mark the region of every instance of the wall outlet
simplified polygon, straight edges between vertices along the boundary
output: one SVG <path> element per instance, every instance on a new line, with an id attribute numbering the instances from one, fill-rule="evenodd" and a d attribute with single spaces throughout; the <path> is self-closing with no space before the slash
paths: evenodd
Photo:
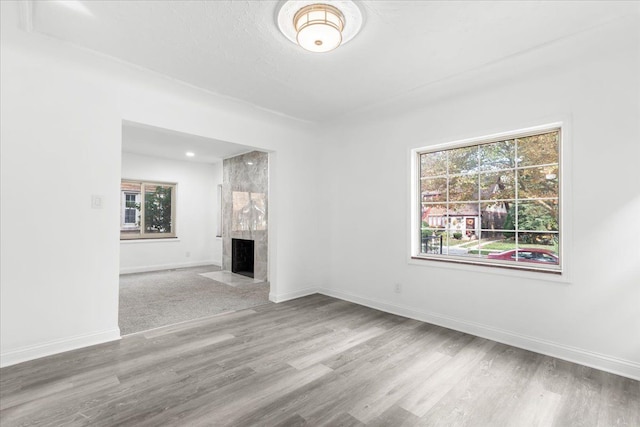
<path id="1" fill-rule="evenodd" d="M 185 255 L 187 258 L 190 257 L 190 253 L 188 250 L 185 254 Z"/>
<path id="2" fill-rule="evenodd" d="M 399 283 L 395 283 L 394 286 L 394 292 L 399 294 L 400 293 L 402 292 L 402 285 Z"/>

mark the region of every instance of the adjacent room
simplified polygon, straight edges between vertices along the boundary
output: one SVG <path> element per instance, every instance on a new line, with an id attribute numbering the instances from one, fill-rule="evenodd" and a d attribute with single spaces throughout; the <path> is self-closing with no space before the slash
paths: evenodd
<path id="1" fill-rule="evenodd" d="M 640 426 L 640 231 L 635 225 L 640 214 L 637 168 L 640 146 L 640 1 L 380 1 L 376 0 L 152 1 L 0 1 L 0 225 L 0 425 L 184 426 Z"/>
<path id="2" fill-rule="evenodd" d="M 267 229 L 268 155 L 250 147 L 129 122 L 124 122 L 122 129 L 122 164 L 121 169 L 119 326 L 122 336 L 134 333 L 217 314 L 226 313 L 268 303 L 269 286 L 267 272 Z M 226 242 L 222 235 L 259 245 L 245 258 L 250 266 L 239 270 L 232 265 L 223 266 L 223 262 L 233 258 L 232 240 Z M 223 224 L 229 225 L 223 234 Z M 224 222 L 223 212 L 229 215 Z M 258 261 L 254 260 L 254 253 L 258 255 Z"/>

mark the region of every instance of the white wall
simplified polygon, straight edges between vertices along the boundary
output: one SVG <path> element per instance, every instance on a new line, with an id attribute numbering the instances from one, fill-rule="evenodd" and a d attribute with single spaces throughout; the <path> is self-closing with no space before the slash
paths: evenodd
<path id="1" fill-rule="evenodd" d="M 332 165 L 327 177 L 332 202 L 327 209 L 331 230 L 329 286 L 323 291 L 332 295 L 630 376 L 640 379 L 640 227 L 629 227 L 640 219 L 640 188 L 637 169 L 640 156 L 640 51 L 637 16 L 570 38 L 557 44 L 438 85 L 427 87 L 395 104 L 399 113 L 392 117 L 377 117 L 375 109 L 346 118 L 326 141 L 335 141 L 325 160 Z M 410 236 L 410 149 L 552 122 L 565 120 L 570 156 L 564 159 L 569 192 L 563 195 L 566 272 L 563 282 L 554 281 L 544 274 L 502 274 L 493 269 L 455 267 L 442 262 L 409 262 Z M 402 293 L 394 293 L 394 283 L 402 283 Z"/>
<path id="2" fill-rule="evenodd" d="M 282 300 L 318 290 L 341 297 L 640 378 L 640 227 L 627 227 L 640 217 L 640 196 L 637 175 L 640 107 L 637 18 L 581 34 L 562 42 L 406 95 L 394 105 L 396 116 L 376 115 L 374 110 L 351 115 L 312 141 L 308 137 L 320 133 L 306 124 L 191 88 L 35 34 L 17 33 L 15 4 L 2 1 L 1 117 L 1 225 L 0 346 L 2 366 L 64 350 L 117 338 L 120 152 L 122 120 L 253 146 L 270 151 L 269 264 L 273 300 Z M 537 277 L 502 275 L 493 270 L 447 268 L 433 263 L 409 264 L 409 152 L 412 148 L 514 129 L 564 119 L 570 131 L 570 194 L 563 195 L 568 210 L 566 255 L 568 279 L 561 283 Z M 91 194 L 103 195 L 103 209 L 91 209 Z M 403 284 L 401 295 L 392 291 L 396 281 Z M 594 242 L 614 242 L 595 247 Z"/>
<path id="3" fill-rule="evenodd" d="M 122 179 L 131 179 L 177 183 L 176 200 L 177 222 L 176 220 L 177 239 L 120 240 L 120 273 L 127 273 L 212 264 L 221 266 L 222 258 L 222 239 L 215 236 L 218 212 L 217 185 L 222 183 L 222 163 L 210 164 L 173 160 L 122 152 Z"/>
<path id="4" fill-rule="evenodd" d="M 18 31 L 16 3 L 2 1 L 1 6 L 1 138 L 1 199 L 0 362 L 2 366 L 70 349 L 118 338 L 119 208 L 121 129 L 123 120 L 251 146 L 271 152 L 270 171 L 270 263 L 271 299 L 280 300 L 316 289 L 327 274 L 313 262 L 326 252 L 319 244 L 300 252 L 299 247 L 307 247 L 305 236 L 299 230 L 318 221 L 318 210 L 310 203 L 300 204 L 298 197 L 314 185 L 318 167 L 316 163 L 302 164 L 299 159 L 311 158 L 314 152 L 306 137 L 310 133 L 307 124 L 261 110 L 248 104 L 219 97 L 37 34 Z M 102 209 L 91 209 L 91 195 L 102 195 Z"/>

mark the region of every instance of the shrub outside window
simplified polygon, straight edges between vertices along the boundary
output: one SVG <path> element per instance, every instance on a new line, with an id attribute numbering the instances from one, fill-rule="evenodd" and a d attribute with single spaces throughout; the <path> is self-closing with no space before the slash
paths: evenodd
<path id="1" fill-rule="evenodd" d="M 560 161 L 561 129 L 557 126 L 534 132 L 517 133 L 504 137 L 465 144 L 454 144 L 416 151 L 417 193 L 419 211 L 416 225 L 418 247 L 413 250 L 414 258 L 418 258 L 554 272 L 561 272 L 560 245 Z"/>
<path id="2" fill-rule="evenodd" d="M 121 240 L 136 239 L 170 238 L 176 236 L 175 228 L 176 206 L 176 183 L 166 183 L 126 180 L 121 180 L 121 225 L 120 236 Z"/>

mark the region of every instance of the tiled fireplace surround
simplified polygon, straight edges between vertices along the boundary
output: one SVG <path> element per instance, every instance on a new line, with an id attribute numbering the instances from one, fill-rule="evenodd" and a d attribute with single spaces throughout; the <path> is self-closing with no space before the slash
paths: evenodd
<path id="1" fill-rule="evenodd" d="M 267 239 L 268 213 L 268 153 L 254 151 L 222 161 L 223 163 L 222 209 L 223 215 L 223 246 L 222 269 L 230 272 L 232 268 L 232 239 L 254 240 L 254 279 L 268 281 L 268 243 Z"/>

